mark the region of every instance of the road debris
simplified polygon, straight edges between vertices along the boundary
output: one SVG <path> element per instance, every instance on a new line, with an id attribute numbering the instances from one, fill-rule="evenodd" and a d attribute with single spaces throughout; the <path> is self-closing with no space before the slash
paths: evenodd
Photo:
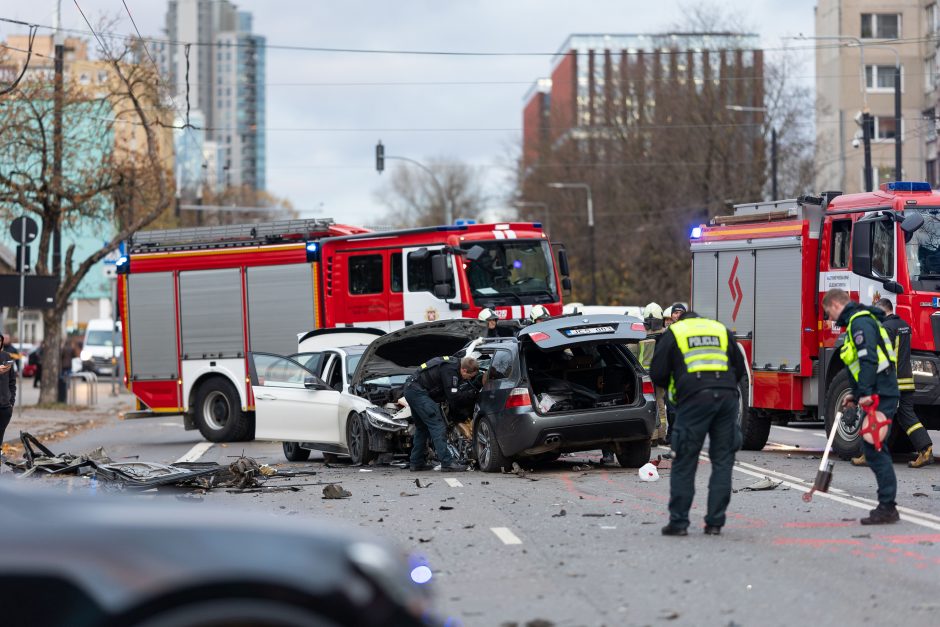
<path id="1" fill-rule="evenodd" d="M 416 487 L 421 488 L 427 488 L 432 485 L 433 485 L 433 482 L 423 483 L 421 482 L 420 478 L 416 478 L 415 483 Z"/>
<path id="2" fill-rule="evenodd" d="M 564 517 L 568 514 L 567 513 L 565 509 L 561 509 L 558 514 L 553 514 L 552 517 Z"/>
<path id="3" fill-rule="evenodd" d="M 929 496 L 925 493 L 920 492 L 916 492 L 911 496 L 916 497 L 927 497 Z"/>
<path id="4" fill-rule="evenodd" d="M 741 491 L 763 491 L 775 489 L 783 484 L 783 481 L 779 480 L 774 480 L 766 476 L 765 477 L 749 485 L 734 491 L 735 493 Z"/>
<path id="5" fill-rule="evenodd" d="M 452 506 L 441 505 L 440 507 L 439 505 L 439 510 L 447 511 L 452 510 L 455 508 Z"/>
<path id="6" fill-rule="evenodd" d="M 659 480 L 660 476 L 656 467 L 652 463 L 647 463 L 638 469 L 638 475 L 641 480 L 647 482 L 653 482 Z"/>
<path id="7" fill-rule="evenodd" d="M 332 483 L 323 488 L 323 499 L 341 499 L 350 497 L 351 493 L 343 488 L 339 484 Z"/>

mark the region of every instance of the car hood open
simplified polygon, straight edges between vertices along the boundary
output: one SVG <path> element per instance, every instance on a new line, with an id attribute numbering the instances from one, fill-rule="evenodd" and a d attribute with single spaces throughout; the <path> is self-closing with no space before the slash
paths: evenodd
<path id="1" fill-rule="evenodd" d="M 485 323 L 475 319 L 461 318 L 422 323 L 405 327 L 377 338 L 371 342 L 363 354 L 350 383 L 350 387 L 354 387 L 363 382 L 382 377 L 414 373 L 422 364 L 435 357 L 453 355 L 472 340 L 482 336 L 486 330 Z"/>
<path id="2" fill-rule="evenodd" d="M 641 319 L 628 316 L 608 314 L 598 315 L 571 315 L 554 318 L 524 327 L 518 334 L 519 341 L 532 341 L 540 350 L 553 350 L 571 346 L 602 343 L 634 343 L 646 338 L 647 332 Z"/>

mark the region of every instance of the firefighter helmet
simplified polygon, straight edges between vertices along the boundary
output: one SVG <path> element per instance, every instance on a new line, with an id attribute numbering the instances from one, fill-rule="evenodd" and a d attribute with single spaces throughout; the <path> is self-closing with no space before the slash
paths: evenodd
<path id="1" fill-rule="evenodd" d="M 543 305 L 537 304 L 532 307 L 530 311 L 529 317 L 532 322 L 538 322 L 550 318 L 551 316 L 547 309 Z"/>
<path id="2" fill-rule="evenodd" d="M 657 319 L 663 319 L 663 311 L 660 305 L 654 302 L 650 302 L 644 309 L 642 313 L 643 318 L 646 319 L 652 318 Z"/>
<path id="3" fill-rule="evenodd" d="M 478 320 L 485 322 L 492 320 L 498 320 L 499 316 L 493 309 L 487 308 L 483 308 L 478 315 Z"/>

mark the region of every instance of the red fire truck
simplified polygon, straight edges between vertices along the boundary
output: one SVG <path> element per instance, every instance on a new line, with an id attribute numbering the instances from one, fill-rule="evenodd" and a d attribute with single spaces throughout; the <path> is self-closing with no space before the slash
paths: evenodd
<path id="1" fill-rule="evenodd" d="M 894 182 L 872 193 L 842 195 L 831 191 L 820 196 L 735 206 L 733 215 L 714 218 L 710 224 L 692 229 L 692 307 L 701 315 L 718 319 L 736 334 L 749 366 L 747 386 L 742 392 L 742 426 L 745 449 L 758 450 L 766 444 L 772 420 L 824 419 L 827 430 L 837 428 L 834 449 L 842 458 L 856 454 L 860 447 L 857 427 L 850 429 L 837 419 L 842 400 L 849 391 L 849 376 L 835 350 L 842 330 L 824 317 L 821 305 L 822 295 L 831 288 L 841 288 L 867 306 L 884 297 L 894 302 L 896 313 L 913 326 L 912 358 L 916 389 L 915 403 L 918 414 L 928 428 L 940 428 L 940 238 L 940 193 L 932 192 L 928 183 Z"/>
<path id="2" fill-rule="evenodd" d="M 337 224 L 326 218 L 257 224 L 141 232 L 135 235 L 118 264 L 120 313 L 123 324 L 125 383 L 138 399 L 138 410 L 129 417 L 182 414 L 186 428 L 197 429 L 210 441 L 233 441 L 252 437 L 254 400 L 247 374 L 247 352 L 258 351 L 286 355 L 296 352 L 298 335 L 316 328 L 360 326 L 390 330 L 414 323 L 454 317 L 475 317 L 483 307 L 494 308 L 502 318 L 524 318 L 534 304 L 542 304 L 553 314 L 561 314 L 561 291 L 570 287 L 565 250 L 557 250 L 557 267 L 550 242 L 538 223 L 464 224 L 384 232 Z"/>

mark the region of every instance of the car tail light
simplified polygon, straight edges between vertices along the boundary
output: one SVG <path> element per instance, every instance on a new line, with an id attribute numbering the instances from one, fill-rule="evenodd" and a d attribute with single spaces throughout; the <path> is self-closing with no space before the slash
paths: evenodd
<path id="1" fill-rule="evenodd" d="M 532 403 L 531 397 L 527 388 L 523 387 L 513 389 L 506 401 L 505 408 L 510 408 L 531 407 Z"/>
<path id="2" fill-rule="evenodd" d="M 634 322 L 636 323 L 631 323 L 631 330 L 636 331 L 645 331 L 646 329 L 645 324 L 640 322 Z"/>
<path id="3" fill-rule="evenodd" d="M 539 342 L 550 339 L 549 335 L 543 332 L 535 332 L 530 335 L 531 340 L 535 342 Z"/>
<path id="4" fill-rule="evenodd" d="M 642 392 L 644 396 L 651 400 L 655 397 L 655 389 L 653 384 L 651 380 L 647 375 L 642 378 Z"/>

